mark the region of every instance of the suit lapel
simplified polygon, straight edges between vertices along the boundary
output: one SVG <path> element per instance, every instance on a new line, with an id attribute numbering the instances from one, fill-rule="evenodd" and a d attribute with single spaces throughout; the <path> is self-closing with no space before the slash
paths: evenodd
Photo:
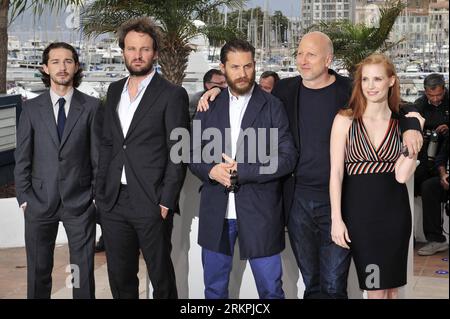
<path id="1" fill-rule="evenodd" d="M 215 109 L 217 113 L 218 127 L 220 129 L 222 136 L 222 150 L 224 150 L 224 153 L 231 156 L 231 132 L 230 128 L 229 101 L 229 94 L 228 89 L 225 89 L 223 93 L 219 95 L 217 99 L 216 98 Z M 225 133 L 228 132 L 228 134 Z"/>
<path id="2" fill-rule="evenodd" d="M 56 146 L 59 147 L 60 143 L 59 138 L 57 134 L 57 129 L 56 122 L 54 114 L 52 102 L 51 100 L 49 91 L 47 91 L 43 96 L 41 101 L 40 102 L 39 109 L 43 122 L 47 124 L 46 125 L 49 131 L 49 133 Z"/>
<path id="3" fill-rule="evenodd" d="M 118 105 L 119 105 L 124 86 L 127 80 L 127 78 L 125 78 L 117 82 L 117 90 L 116 88 L 112 89 L 112 91 L 110 97 L 110 101 L 107 101 L 107 104 L 111 109 L 112 118 L 118 133 L 118 135 L 122 140 L 124 139 L 123 132 L 118 114 Z"/>
<path id="4" fill-rule="evenodd" d="M 61 148 L 62 148 L 67 140 L 70 134 L 78 120 L 83 111 L 83 109 L 82 105 L 85 101 L 81 94 L 77 91 L 79 90 L 74 89 L 73 97 L 72 98 L 66 123 L 65 124 L 63 135 L 61 139 L 60 149 Z"/>
<path id="5" fill-rule="evenodd" d="M 149 111 L 161 93 L 163 89 L 163 82 L 158 73 L 156 72 L 148 85 L 140 102 L 134 114 L 129 128 L 126 137 L 127 138 L 129 137 L 138 124 L 143 118 L 145 114 Z"/>
<path id="6" fill-rule="evenodd" d="M 260 111 L 264 105 L 266 101 L 263 96 L 258 85 L 255 84 L 255 86 L 253 90 L 252 95 L 248 104 L 242 120 L 241 125 L 242 130 L 244 130 L 252 125 Z"/>
<path id="7" fill-rule="evenodd" d="M 237 152 L 242 152 L 241 148 L 243 141 L 243 133 L 247 128 L 251 127 L 255 120 L 257 116 L 265 105 L 266 101 L 261 92 L 259 86 L 255 84 L 252 95 L 245 111 L 241 124 L 241 128 L 242 130 L 239 135 L 236 148 Z"/>

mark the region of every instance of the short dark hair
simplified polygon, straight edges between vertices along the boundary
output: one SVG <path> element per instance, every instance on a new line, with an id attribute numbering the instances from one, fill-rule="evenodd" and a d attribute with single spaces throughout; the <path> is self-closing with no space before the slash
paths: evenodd
<path id="1" fill-rule="evenodd" d="M 225 64 L 227 57 L 228 52 L 232 51 L 233 52 L 238 52 L 236 51 L 245 52 L 251 52 L 253 61 L 255 58 L 255 48 L 247 41 L 239 39 L 234 39 L 225 43 L 225 44 L 221 49 L 220 55 L 220 59 L 222 64 Z"/>
<path id="2" fill-rule="evenodd" d="M 444 88 L 445 86 L 445 80 L 443 75 L 437 73 L 433 73 L 429 75 L 424 79 L 424 88 L 427 89 L 434 89 L 439 86 Z"/>
<path id="3" fill-rule="evenodd" d="M 277 83 L 280 79 L 277 73 L 273 71 L 265 71 L 261 74 L 260 78 L 264 78 L 273 77 L 274 79 L 274 83 Z"/>
<path id="4" fill-rule="evenodd" d="M 158 52 L 159 46 L 159 37 L 158 30 L 155 24 L 149 18 L 145 17 L 140 18 L 132 19 L 125 22 L 119 27 L 118 32 L 118 37 L 119 47 L 123 50 L 125 46 L 124 41 L 127 34 L 131 31 L 148 34 L 152 38 L 153 42 L 153 49 Z"/>
<path id="5" fill-rule="evenodd" d="M 217 69 L 210 69 L 204 74 L 203 81 L 203 85 L 206 91 L 206 89 L 205 84 L 211 81 L 211 80 L 214 75 L 223 76 L 225 75 L 219 70 Z"/>
<path id="6" fill-rule="evenodd" d="M 78 54 L 74 47 L 67 43 L 63 42 L 53 42 L 45 48 L 42 57 L 42 65 L 48 65 L 49 55 L 51 50 L 61 48 L 66 49 L 72 52 L 72 56 L 75 62 L 79 67 L 73 78 L 73 87 L 78 87 L 81 83 L 83 75 L 82 74 L 82 68 L 80 67 L 79 58 Z M 42 68 L 38 68 L 41 74 L 41 79 L 46 87 L 50 87 L 50 77 Z"/>

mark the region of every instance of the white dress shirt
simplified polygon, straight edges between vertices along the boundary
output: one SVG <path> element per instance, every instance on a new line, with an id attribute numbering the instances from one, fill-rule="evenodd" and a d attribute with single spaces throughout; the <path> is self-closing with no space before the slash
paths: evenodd
<path id="1" fill-rule="evenodd" d="M 55 122 L 57 123 L 59 108 L 59 104 L 58 102 L 60 98 L 64 98 L 65 100 L 65 104 L 64 106 L 66 117 L 67 118 L 69 111 L 74 91 L 72 87 L 64 96 L 60 96 L 56 93 L 50 88 L 50 90 L 49 90 L 52 103 L 53 111 L 55 118 Z"/>
<path id="2" fill-rule="evenodd" d="M 236 155 L 237 147 L 237 143 L 239 135 L 241 128 L 241 123 L 246 110 L 253 91 L 254 85 L 249 92 L 244 95 L 237 96 L 233 96 L 233 95 L 228 87 L 229 95 L 229 115 L 230 119 L 231 139 L 231 148 L 232 154 L 226 154 L 234 159 Z M 230 192 L 228 196 L 228 201 L 227 210 L 225 218 L 230 219 L 237 219 L 235 200 L 235 193 Z"/>
<path id="3" fill-rule="evenodd" d="M 136 96 L 135 96 L 134 100 L 131 100 L 128 89 L 129 77 L 124 86 L 121 96 L 117 111 L 124 137 L 126 137 L 128 131 L 132 121 L 135 112 L 139 104 L 146 89 L 153 77 L 155 73 L 155 69 L 144 79 L 139 83 L 138 91 Z M 125 166 L 123 166 L 121 178 L 121 183 L 125 185 L 127 184 L 126 176 L 125 171 Z"/>

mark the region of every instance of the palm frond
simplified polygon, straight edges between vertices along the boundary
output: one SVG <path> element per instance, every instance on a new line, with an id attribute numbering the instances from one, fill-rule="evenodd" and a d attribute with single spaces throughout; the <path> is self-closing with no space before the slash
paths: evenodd
<path id="1" fill-rule="evenodd" d="M 198 27 L 194 24 L 194 20 L 198 19 L 206 12 L 212 11 L 221 6 L 226 5 L 232 8 L 240 8 L 248 0 L 145 0 L 96 0 L 85 6 L 81 13 L 81 24 L 84 34 L 90 37 L 109 32 L 115 32 L 122 23 L 130 19 L 145 16 L 151 17 L 160 28 L 162 35 L 161 47 L 159 54 L 159 62 L 166 77 L 173 82 L 180 84 L 184 77 L 184 70 L 186 69 L 188 56 L 193 49 L 189 44 L 189 40 L 196 35 L 203 34 L 216 39 L 228 39 L 233 36 L 243 36 L 234 29 L 229 27 Z"/>
<path id="2" fill-rule="evenodd" d="M 11 0 L 10 5 L 11 14 L 10 15 L 10 23 L 12 23 L 16 18 L 22 14 L 28 9 L 32 9 L 34 15 L 38 17 L 41 16 L 45 8 L 49 8 L 57 13 L 68 5 L 71 4 L 79 6 L 82 6 L 84 1 L 82 0 Z"/>
<path id="3" fill-rule="evenodd" d="M 377 26 L 367 26 L 363 24 L 354 24 L 347 20 L 342 20 L 331 22 L 321 22 L 310 27 L 308 31 L 317 30 L 321 31 L 328 35 L 333 42 L 335 56 L 343 61 L 344 65 L 349 72 L 352 73 L 356 65 L 365 58 L 371 54 L 377 51 L 383 52 L 397 45 L 405 39 L 402 39 L 394 43 L 388 43 L 389 35 L 397 18 L 405 7 L 401 0 L 390 0 L 385 7 L 380 9 L 380 18 Z"/>

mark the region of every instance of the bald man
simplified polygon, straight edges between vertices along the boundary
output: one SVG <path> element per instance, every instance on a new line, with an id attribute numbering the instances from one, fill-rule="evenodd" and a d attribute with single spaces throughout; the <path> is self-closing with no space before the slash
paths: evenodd
<path id="1" fill-rule="evenodd" d="M 348 250 L 334 244 L 331 239 L 331 214 L 329 194 L 330 154 L 330 135 L 333 120 L 338 110 L 346 105 L 351 95 L 351 82 L 349 78 L 343 77 L 330 69 L 333 58 L 333 45 L 328 36 L 320 32 L 312 32 L 303 36 L 299 44 L 296 61 L 300 76 L 281 80 L 276 85 L 272 94 L 281 99 L 285 105 L 290 123 L 290 128 L 300 155 L 295 171 L 286 179 L 283 189 L 283 195 L 289 236 L 293 250 L 305 284 L 304 298 L 347 298 L 347 279 L 350 262 L 350 255 Z M 409 142 L 412 152 L 420 150 L 421 136 L 418 131 L 408 131 L 406 138 Z M 419 129 L 415 124 L 410 122 L 410 126 Z M 409 123 L 402 122 L 404 128 Z"/>
<path id="2" fill-rule="evenodd" d="M 330 68 L 333 58 L 333 45 L 328 36 L 316 31 L 305 34 L 299 43 L 296 62 L 300 76 L 283 79 L 278 81 L 271 93 L 282 101 L 288 114 L 290 129 L 300 156 L 295 169 L 283 182 L 283 193 L 284 209 L 291 245 L 303 278 L 305 286 L 304 299 L 347 298 L 347 279 L 350 262 L 349 250 L 336 245 L 331 241 L 331 211 L 329 193 L 330 155 L 330 136 L 333 120 L 338 110 L 346 106 L 350 97 L 352 88 L 351 80 L 338 74 Z M 418 119 L 401 117 L 400 126 L 403 132 L 403 142 L 408 148 L 410 156 L 417 154 L 423 144 Z M 219 89 L 211 89 L 199 102 L 198 111 L 206 110 L 208 106 L 206 102 L 208 98 L 214 99 Z M 416 111 L 413 107 L 409 111 Z"/>

